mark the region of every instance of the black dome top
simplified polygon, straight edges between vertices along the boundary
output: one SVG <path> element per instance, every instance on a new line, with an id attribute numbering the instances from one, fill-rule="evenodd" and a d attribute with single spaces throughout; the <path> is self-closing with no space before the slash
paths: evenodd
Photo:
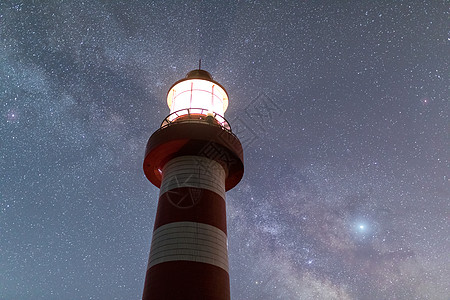
<path id="1" fill-rule="evenodd" d="M 198 69 L 196 69 L 191 71 L 186 75 L 187 80 L 188 79 L 205 79 L 210 81 L 214 80 L 213 79 L 210 73 L 204 70 Z"/>

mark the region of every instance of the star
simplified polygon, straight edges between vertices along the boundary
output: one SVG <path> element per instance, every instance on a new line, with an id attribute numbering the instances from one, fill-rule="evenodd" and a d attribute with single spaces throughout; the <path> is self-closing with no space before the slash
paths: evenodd
<path id="1" fill-rule="evenodd" d="M 16 109 L 9 109 L 6 115 L 6 119 L 8 123 L 13 123 L 18 122 L 18 113 Z"/>

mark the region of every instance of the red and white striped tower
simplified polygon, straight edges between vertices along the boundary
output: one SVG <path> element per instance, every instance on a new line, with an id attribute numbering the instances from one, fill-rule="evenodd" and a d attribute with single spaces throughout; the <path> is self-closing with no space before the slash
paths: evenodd
<path id="1" fill-rule="evenodd" d="M 144 172 L 149 181 L 160 188 L 159 198 L 144 288 L 143 299 L 185 299 L 230 299 L 230 288 L 228 268 L 227 234 L 225 192 L 233 188 L 241 180 L 244 171 L 243 160 L 243 151 L 240 141 L 231 131 L 230 125 L 223 116 L 228 104 L 228 95 L 224 88 L 218 83 L 214 81 L 208 72 L 199 69 L 189 72 L 185 78 L 175 83 L 169 90 L 167 98 L 170 114 L 166 117 L 161 126 L 150 138 L 147 145 L 144 163 Z"/>

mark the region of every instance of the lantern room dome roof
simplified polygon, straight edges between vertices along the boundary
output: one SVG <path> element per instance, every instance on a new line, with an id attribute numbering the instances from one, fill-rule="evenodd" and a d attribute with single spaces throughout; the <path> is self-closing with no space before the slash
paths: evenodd
<path id="1" fill-rule="evenodd" d="M 213 81 L 213 79 L 210 73 L 204 70 L 200 69 L 196 69 L 187 73 L 186 78 L 187 79 L 203 79 L 211 81 Z"/>

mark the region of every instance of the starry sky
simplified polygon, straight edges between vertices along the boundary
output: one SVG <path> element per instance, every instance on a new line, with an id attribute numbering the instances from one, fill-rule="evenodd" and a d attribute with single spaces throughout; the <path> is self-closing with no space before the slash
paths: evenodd
<path id="1" fill-rule="evenodd" d="M 142 168 L 146 142 L 169 112 L 165 98 L 170 86 L 199 64 L 229 91 L 230 104 L 225 116 L 244 145 L 245 176 L 238 186 L 227 194 L 231 299 L 450 299 L 450 120 L 450 26 L 448 1 L 27 1 L 1 1 L 0 12 L 0 299 L 137 299 L 141 298 L 159 190 L 146 180 Z"/>

